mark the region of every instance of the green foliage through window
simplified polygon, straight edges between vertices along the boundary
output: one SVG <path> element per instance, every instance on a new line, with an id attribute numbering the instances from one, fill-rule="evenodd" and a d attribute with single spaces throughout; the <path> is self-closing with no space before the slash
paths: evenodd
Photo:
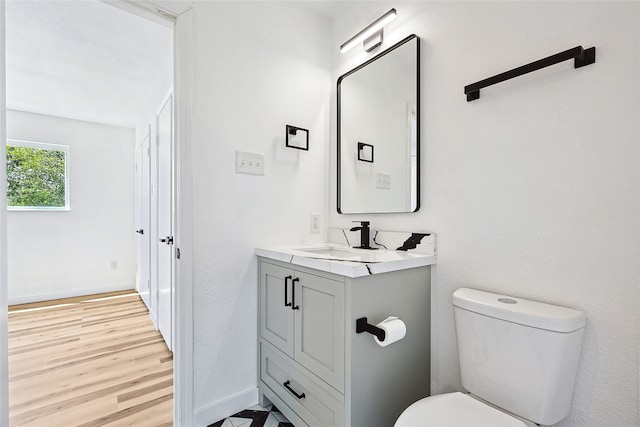
<path id="1" fill-rule="evenodd" d="M 66 147 L 62 146 L 58 149 L 42 144 L 31 143 L 24 146 L 18 145 L 7 145 L 6 149 L 7 159 L 7 203 L 8 207 L 29 208 L 67 208 L 66 185 Z"/>

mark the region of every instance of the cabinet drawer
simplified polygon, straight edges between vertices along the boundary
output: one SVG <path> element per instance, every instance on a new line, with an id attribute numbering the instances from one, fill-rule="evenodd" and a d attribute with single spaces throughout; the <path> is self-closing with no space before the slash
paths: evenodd
<path id="1" fill-rule="evenodd" d="M 335 392 L 331 394 L 317 383 L 322 380 L 312 378 L 312 374 L 308 374 L 297 363 L 278 352 L 269 343 L 261 341 L 261 367 L 260 378 L 267 385 L 295 412 L 308 424 L 313 427 L 318 426 L 337 427 L 344 426 L 344 411 L 343 396 Z"/>

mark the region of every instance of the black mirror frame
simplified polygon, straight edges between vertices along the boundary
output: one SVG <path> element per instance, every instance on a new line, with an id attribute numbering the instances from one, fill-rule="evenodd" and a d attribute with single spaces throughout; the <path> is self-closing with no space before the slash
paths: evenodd
<path id="1" fill-rule="evenodd" d="M 410 213 L 417 212 L 420 208 L 420 195 L 421 191 L 420 178 L 420 97 L 420 39 L 416 34 L 412 34 L 404 39 L 358 66 L 339 77 L 337 81 L 337 182 L 337 212 L 342 215 L 341 205 L 341 106 L 341 82 L 345 78 L 412 40 L 416 39 L 416 136 L 417 140 L 416 151 L 416 206 L 413 211 L 393 212 L 381 212 L 384 213 Z M 347 214 L 370 214 L 379 212 L 350 212 Z"/>

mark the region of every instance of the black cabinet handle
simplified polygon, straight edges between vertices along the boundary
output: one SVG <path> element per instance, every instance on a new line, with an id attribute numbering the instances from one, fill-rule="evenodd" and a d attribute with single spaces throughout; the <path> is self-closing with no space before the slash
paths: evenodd
<path id="1" fill-rule="evenodd" d="M 282 384 L 288 390 L 298 399 L 302 399 L 306 397 L 305 394 L 306 393 L 299 394 L 290 387 L 290 381 L 288 380 Z"/>
<path id="2" fill-rule="evenodd" d="M 292 310 L 299 310 L 300 307 L 297 305 L 295 305 L 295 285 L 299 280 L 299 278 L 294 278 L 292 281 L 292 301 L 293 307 L 292 305 Z"/>
<path id="3" fill-rule="evenodd" d="M 288 302 L 288 281 L 293 278 L 290 275 L 285 277 L 284 290 L 284 300 L 285 304 L 284 305 L 288 307 L 288 306 L 292 306 L 292 302 Z"/>
<path id="4" fill-rule="evenodd" d="M 144 230 L 142 229 L 140 229 L 135 231 L 137 232 L 135 233 L 142 234 L 140 235 L 144 234 Z"/>

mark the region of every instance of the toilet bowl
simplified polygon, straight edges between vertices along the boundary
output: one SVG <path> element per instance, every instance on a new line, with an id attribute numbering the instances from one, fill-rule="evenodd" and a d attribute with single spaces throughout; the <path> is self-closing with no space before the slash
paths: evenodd
<path id="1" fill-rule="evenodd" d="M 481 402 L 470 395 L 458 392 L 430 396 L 416 402 L 403 411 L 393 427 L 424 427 L 428 426 L 449 427 L 535 427 L 534 423 L 527 422 Z"/>
<path id="2" fill-rule="evenodd" d="M 412 404 L 402 412 L 393 427 L 526 427 L 538 425 L 554 425 L 569 414 L 585 323 L 584 313 L 571 308 L 466 288 L 462 288 L 453 293 L 454 316 L 462 387 L 471 394 L 457 392 L 431 396 Z"/>

